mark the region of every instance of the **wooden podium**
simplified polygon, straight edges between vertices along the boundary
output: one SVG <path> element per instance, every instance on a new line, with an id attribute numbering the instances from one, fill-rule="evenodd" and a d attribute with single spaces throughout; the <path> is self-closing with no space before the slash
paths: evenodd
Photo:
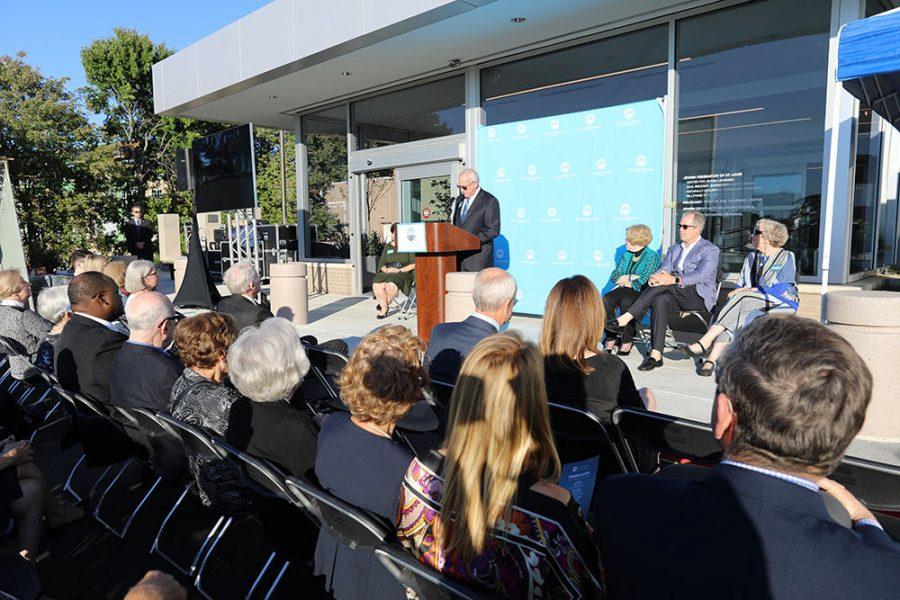
<path id="1" fill-rule="evenodd" d="M 425 222 L 427 251 L 416 254 L 416 283 L 418 336 L 427 342 L 434 326 L 443 322 L 445 318 L 444 303 L 446 274 L 457 271 L 459 267 L 459 252 L 479 250 L 481 246 L 479 238 L 447 222 Z"/>

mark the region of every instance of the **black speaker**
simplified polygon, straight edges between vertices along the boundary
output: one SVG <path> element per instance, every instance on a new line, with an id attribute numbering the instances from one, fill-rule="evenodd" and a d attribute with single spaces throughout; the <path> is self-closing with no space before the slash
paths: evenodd
<path id="1" fill-rule="evenodd" d="M 193 158 L 193 154 L 191 149 L 180 148 L 176 150 L 176 186 L 179 191 L 194 190 Z"/>
<path id="2" fill-rule="evenodd" d="M 221 251 L 210 251 L 205 252 L 206 256 L 207 264 L 210 275 L 220 279 L 224 273 L 225 267 L 223 264 L 223 257 Z"/>

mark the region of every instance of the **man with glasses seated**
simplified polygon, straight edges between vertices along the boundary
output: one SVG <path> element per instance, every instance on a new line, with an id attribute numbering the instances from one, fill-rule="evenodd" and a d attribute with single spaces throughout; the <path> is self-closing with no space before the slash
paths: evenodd
<path id="1" fill-rule="evenodd" d="M 110 403 L 126 408 L 145 408 L 150 410 L 167 412 L 172 386 L 181 374 L 184 368 L 180 361 L 173 357 L 165 350 L 173 340 L 177 316 L 171 301 L 164 295 L 157 292 L 144 292 L 133 297 L 128 303 L 125 310 L 130 329 L 130 336 L 118 352 L 113 362 L 110 378 Z"/>
<path id="2" fill-rule="evenodd" d="M 633 320 L 635 315 L 643 315 L 647 308 L 651 308 L 651 350 L 637 370 L 648 371 L 663 365 L 662 353 L 670 311 L 700 311 L 708 316 L 715 305 L 717 297 L 717 274 L 720 249 L 701 236 L 705 223 L 705 218 L 701 212 L 691 210 L 683 213 L 679 225 L 680 243 L 673 245 L 668 249 L 660 268 L 648 281 L 648 285 L 629 309 L 616 319 L 609 322 L 606 328 L 613 331 L 619 330 Z"/>
<path id="3" fill-rule="evenodd" d="M 461 194 L 452 202 L 450 222 L 481 239 L 481 250 L 467 256 L 461 263 L 461 271 L 475 272 L 493 266 L 493 241 L 500 233 L 500 214 L 499 203 L 496 197 L 480 187 L 478 173 L 472 169 L 465 169 L 459 175 L 457 188 Z"/>

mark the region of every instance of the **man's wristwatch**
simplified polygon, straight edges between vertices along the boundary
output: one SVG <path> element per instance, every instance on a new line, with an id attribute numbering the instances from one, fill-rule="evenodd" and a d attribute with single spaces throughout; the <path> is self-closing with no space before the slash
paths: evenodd
<path id="1" fill-rule="evenodd" d="M 677 276 L 676 274 L 675 279 L 675 283 L 676 285 L 681 286 L 681 276 Z"/>

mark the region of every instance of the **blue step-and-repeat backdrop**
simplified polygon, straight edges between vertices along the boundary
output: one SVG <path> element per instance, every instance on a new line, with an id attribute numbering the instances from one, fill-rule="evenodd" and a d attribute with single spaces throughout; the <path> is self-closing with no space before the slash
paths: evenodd
<path id="1" fill-rule="evenodd" d="M 607 108 L 479 128 L 479 171 L 482 187 L 497 197 L 501 207 L 501 237 L 495 240 L 495 265 L 509 270 L 518 282 L 519 296 L 516 312 L 542 315 L 548 292 L 559 279 L 579 273 L 591 278 L 600 290 L 606 288 L 617 257 L 624 251 L 625 228 L 638 222 L 650 226 L 654 236 L 653 248 L 659 246 L 662 216 L 664 117 L 662 106 L 657 99 Z"/>

